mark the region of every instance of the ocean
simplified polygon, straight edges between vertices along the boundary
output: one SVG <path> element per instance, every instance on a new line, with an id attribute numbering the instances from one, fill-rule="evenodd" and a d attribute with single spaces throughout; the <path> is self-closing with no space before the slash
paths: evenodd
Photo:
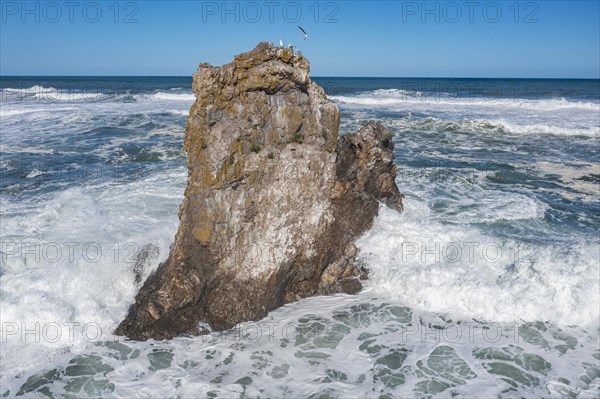
<path id="1" fill-rule="evenodd" d="M 360 294 L 308 298 L 279 308 L 260 321 L 244 323 L 228 331 L 164 341 L 136 342 L 112 335 L 145 278 L 167 257 L 178 226 L 178 210 L 187 180 L 186 158 L 182 146 L 188 111 L 194 100 L 189 77 L 2 77 L 0 92 L 0 187 L 1 213 L 0 314 L 2 327 L 0 361 L 0 397 L 30 397 L 389 398 L 435 397 L 494 398 L 597 398 L 600 394 L 600 80 L 344 78 L 314 78 L 341 110 L 341 135 L 356 130 L 367 121 L 378 120 L 393 132 L 398 186 L 405 197 L 402 215 L 382 206 L 373 227 L 358 240 L 361 255 L 371 274 Z"/>

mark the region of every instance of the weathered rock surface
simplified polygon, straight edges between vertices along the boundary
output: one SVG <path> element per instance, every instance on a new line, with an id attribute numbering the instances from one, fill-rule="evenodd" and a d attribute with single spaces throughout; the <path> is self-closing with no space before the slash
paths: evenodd
<path id="1" fill-rule="evenodd" d="M 234 61 L 219 68 L 202 63 L 193 77 L 193 90 L 197 98 L 190 111 L 184 147 L 188 154 L 188 182 L 180 212 L 180 225 L 169 258 L 146 281 L 116 333 L 135 339 L 168 339 L 180 334 L 202 334 L 199 323 L 207 323 L 215 330 L 228 329 L 240 322 L 261 319 L 271 310 L 302 297 L 339 292 L 355 293 L 361 289 L 360 279 L 367 275 L 356 259 L 355 239 L 371 226 L 381 202 L 398 210 L 402 209 L 402 197 L 394 182 L 393 147 L 391 133 L 379 124 L 369 123 L 358 132 L 338 138 L 339 112 L 320 87 L 309 79 L 309 62 L 291 49 L 279 49 L 268 43 L 261 43 L 253 50 L 235 57 Z"/>

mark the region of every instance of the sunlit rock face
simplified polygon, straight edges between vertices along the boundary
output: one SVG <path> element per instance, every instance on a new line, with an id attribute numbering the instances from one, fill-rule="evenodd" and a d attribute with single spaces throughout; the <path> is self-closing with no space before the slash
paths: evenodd
<path id="1" fill-rule="evenodd" d="M 309 61 L 291 49 L 276 47 L 269 43 L 260 43 L 254 50 L 236 56 L 232 63 L 217 67 L 202 63 L 194 75 L 193 90 L 197 99 L 191 109 L 186 131 L 184 148 L 188 155 L 188 182 L 180 212 L 180 225 L 169 257 L 146 281 L 116 333 L 135 339 L 166 339 L 182 334 L 198 334 L 205 330 L 198 325 L 207 325 L 216 330 L 228 329 L 240 322 L 260 319 L 273 309 L 303 297 L 340 292 L 355 293 L 361 289 L 361 281 L 368 276 L 357 260 L 355 239 L 371 226 L 381 203 L 398 210 L 402 209 L 402 196 L 396 186 L 391 133 L 379 124 L 369 123 L 356 133 L 339 138 L 340 113 L 318 85 L 309 79 Z"/>

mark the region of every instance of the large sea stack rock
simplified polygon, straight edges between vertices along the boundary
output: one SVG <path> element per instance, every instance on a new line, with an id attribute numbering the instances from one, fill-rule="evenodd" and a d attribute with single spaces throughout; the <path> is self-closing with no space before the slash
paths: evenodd
<path id="1" fill-rule="evenodd" d="M 217 330 L 228 329 L 240 322 L 261 319 L 271 310 L 303 297 L 340 292 L 355 293 L 361 289 L 360 279 L 366 277 L 356 258 L 355 239 L 371 227 L 381 202 L 400 211 L 403 197 L 396 186 L 391 133 L 379 124 L 369 123 L 358 132 L 338 138 L 339 111 L 318 85 L 309 79 L 309 61 L 291 49 L 277 48 L 269 43 L 261 43 L 253 50 L 235 57 L 234 61 L 221 67 L 201 64 L 193 78 L 193 90 L 197 98 L 191 109 L 185 137 L 189 174 L 185 197 L 180 209 L 180 225 L 169 257 L 145 282 L 117 333 L 135 339 L 168 339 L 180 334 L 196 334 L 204 332 L 198 326 L 202 322 Z"/>

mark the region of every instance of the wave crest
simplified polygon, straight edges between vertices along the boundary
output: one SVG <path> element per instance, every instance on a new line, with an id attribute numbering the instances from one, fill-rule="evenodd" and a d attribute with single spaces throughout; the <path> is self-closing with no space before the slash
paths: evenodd
<path id="1" fill-rule="evenodd" d="M 427 92 L 396 89 L 379 89 L 349 96 L 329 96 L 333 100 L 339 103 L 354 106 L 371 106 L 408 105 L 421 104 L 425 105 L 446 104 L 470 106 L 494 106 L 542 110 L 577 109 L 600 111 L 600 103 L 569 100 L 563 97 L 559 98 L 541 99 L 507 98 L 476 96 L 445 92 Z"/>

